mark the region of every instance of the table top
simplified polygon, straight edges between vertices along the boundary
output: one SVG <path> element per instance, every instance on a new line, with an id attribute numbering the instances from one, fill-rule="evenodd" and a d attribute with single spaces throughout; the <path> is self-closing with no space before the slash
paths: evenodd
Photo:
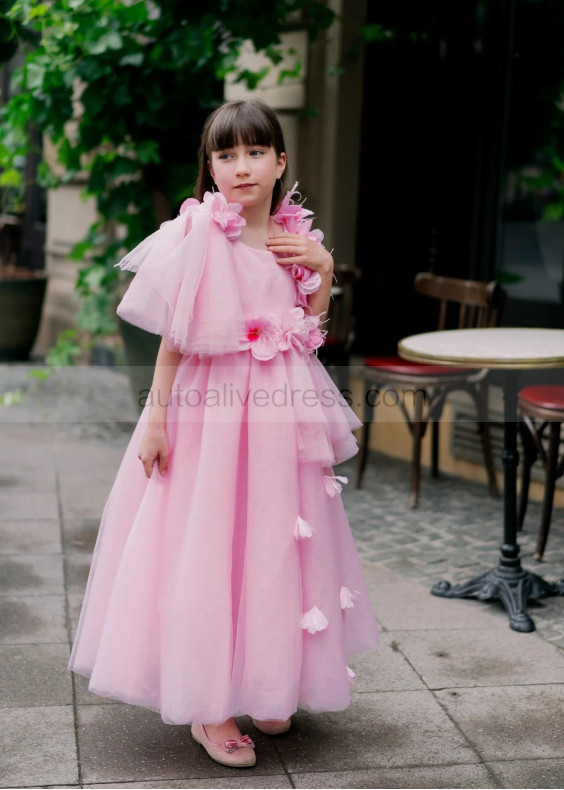
<path id="1" fill-rule="evenodd" d="M 413 335 L 402 339 L 398 345 L 398 354 L 408 360 L 424 363 L 503 369 L 522 369 L 556 367 L 564 366 L 564 330 L 543 328 L 528 328 L 524 327 L 512 328 L 494 328 L 456 329 L 430 332 Z"/>

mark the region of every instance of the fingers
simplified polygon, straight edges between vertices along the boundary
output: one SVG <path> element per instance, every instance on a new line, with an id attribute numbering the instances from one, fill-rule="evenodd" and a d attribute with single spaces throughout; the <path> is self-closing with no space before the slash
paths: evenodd
<path id="1" fill-rule="evenodd" d="M 138 457 L 141 461 L 147 478 L 150 478 L 152 474 L 153 465 L 155 458 L 149 458 L 140 454 Z"/>
<path id="2" fill-rule="evenodd" d="M 160 453 L 158 459 L 158 465 L 159 471 L 162 476 L 165 476 L 168 470 L 168 454 Z"/>
<path id="3" fill-rule="evenodd" d="M 139 454 L 138 457 L 141 461 L 147 478 L 151 478 L 153 469 L 156 461 L 158 464 L 159 473 L 163 476 L 168 472 L 169 460 L 168 452 L 161 451 L 153 456 Z"/>

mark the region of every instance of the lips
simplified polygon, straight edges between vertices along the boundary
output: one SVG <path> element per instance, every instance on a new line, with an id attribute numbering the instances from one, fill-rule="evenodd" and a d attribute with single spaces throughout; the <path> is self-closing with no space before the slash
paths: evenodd
<path id="1" fill-rule="evenodd" d="M 254 184 L 250 183 L 243 183 L 236 186 L 237 189 L 242 189 L 249 188 L 254 186 Z"/>

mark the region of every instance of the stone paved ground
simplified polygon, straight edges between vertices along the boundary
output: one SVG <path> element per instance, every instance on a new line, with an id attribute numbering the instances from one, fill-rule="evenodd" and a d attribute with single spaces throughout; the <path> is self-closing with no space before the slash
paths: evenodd
<path id="1" fill-rule="evenodd" d="M 407 463 L 374 453 L 367 464 L 362 489 L 358 490 L 353 487 L 355 459 L 341 465 L 341 471 L 349 476 L 350 483 L 343 490 L 343 496 L 359 552 L 366 561 L 375 562 L 429 587 L 443 579 L 454 583 L 467 581 L 497 564 L 503 528 L 503 505 L 501 500 L 490 496 L 485 485 L 449 476 L 433 479 L 425 470 L 422 477 L 419 508 L 411 509 L 409 505 L 410 473 Z M 564 509 L 554 509 L 544 561 L 540 563 L 533 559 L 540 513 L 540 503 L 529 502 L 524 528 L 518 538 L 523 566 L 551 582 L 564 577 Z M 535 622 L 538 635 L 564 649 L 564 597 L 554 597 L 531 603 L 529 611 Z M 476 606 L 485 606 L 500 617 L 507 617 L 500 604 L 476 602 Z"/>
<path id="2" fill-rule="evenodd" d="M 254 788 L 562 788 L 564 784 L 564 655 L 558 626 L 564 602 L 561 597 L 531 610 L 539 630 L 534 634 L 517 634 L 509 629 L 506 616 L 496 604 L 445 600 L 430 595 L 426 588 L 439 578 L 463 579 L 496 563 L 501 524 L 501 502 L 490 499 L 482 486 L 459 480 L 423 481 L 420 509 L 412 512 L 408 506 L 409 475 L 406 464 L 375 456 L 371 459 L 361 492 L 345 486 L 343 493 L 375 614 L 381 627 L 382 649 L 350 658 L 356 675 L 350 707 L 344 712 L 315 714 L 297 711 L 290 732 L 276 738 L 260 735 L 245 716 L 239 723 L 257 742 L 257 766 L 250 770 L 224 768 L 211 761 L 191 739 L 188 726 L 166 726 L 157 713 L 91 695 L 86 680 L 66 671 L 102 509 L 137 416 L 125 375 L 103 368 L 64 369 L 38 386 L 30 386 L 29 366 L 0 366 L 0 393 L 12 387 L 29 388 L 21 404 L 0 409 L 0 786 L 6 788 Z M 562 512 L 556 513 L 543 571 L 548 579 L 563 573 Z M 526 563 L 531 564 L 533 531 L 522 540 Z M 353 477 L 353 460 L 338 470 Z M 539 508 L 530 511 L 533 525 Z"/>

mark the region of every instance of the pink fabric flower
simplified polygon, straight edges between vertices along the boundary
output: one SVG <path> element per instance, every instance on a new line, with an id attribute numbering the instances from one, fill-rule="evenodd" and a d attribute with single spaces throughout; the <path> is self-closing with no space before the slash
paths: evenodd
<path id="1" fill-rule="evenodd" d="M 326 493 L 332 498 L 341 493 L 342 489 L 341 483 L 348 483 L 348 478 L 343 476 L 334 476 L 324 475 L 323 477 L 325 489 Z"/>
<path id="2" fill-rule="evenodd" d="M 323 241 L 323 233 L 319 230 L 311 230 L 313 219 L 313 212 L 303 207 L 303 203 L 294 203 L 293 200 L 294 195 L 301 197 L 297 189 L 297 181 L 292 188 L 286 194 L 278 210 L 273 217 L 275 221 L 280 223 L 285 231 L 304 235 L 319 243 Z"/>
<path id="3" fill-rule="evenodd" d="M 319 272 L 314 272 L 309 268 L 299 264 L 292 264 L 291 273 L 296 283 L 298 294 L 298 303 L 303 306 L 307 306 L 307 296 L 312 293 L 316 292 L 320 288 L 322 280 Z"/>
<path id="4" fill-rule="evenodd" d="M 347 666 L 347 672 L 349 680 L 352 684 L 356 678 L 356 674 L 351 668 Z"/>
<path id="5" fill-rule="evenodd" d="M 195 198 L 187 198 L 182 204 L 179 211 L 179 216 L 187 211 L 192 207 L 199 206 L 200 202 Z"/>
<path id="6" fill-rule="evenodd" d="M 258 313 L 246 318 L 245 323 L 245 333 L 240 342 L 240 346 L 241 350 L 250 350 L 254 357 L 263 361 L 271 359 L 277 354 L 281 335 L 281 326 L 279 317 L 272 313 Z"/>
<path id="7" fill-rule="evenodd" d="M 329 621 L 323 613 L 317 606 L 313 606 L 310 610 L 302 615 L 301 624 L 302 629 L 308 631 L 308 633 L 313 634 L 327 628 Z"/>
<path id="8" fill-rule="evenodd" d="M 196 198 L 188 198 L 182 204 L 179 211 L 179 215 L 191 210 L 205 212 L 209 212 L 216 223 L 221 229 L 225 231 L 227 238 L 232 241 L 238 237 L 246 223 L 245 219 L 238 214 L 242 209 L 242 205 L 238 203 L 228 203 L 224 195 L 220 192 L 205 192 L 202 204 Z"/>
<path id="9" fill-rule="evenodd" d="M 287 350 L 293 347 L 301 351 L 305 349 L 309 332 L 309 328 L 305 320 L 305 315 L 302 307 L 295 307 L 288 310 L 283 316 L 281 324 L 281 339 L 279 343 L 279 350 Z"/>
<path id="10" fill-rule="evenodd" d="M 294 532 L 294 538 L 299 539 L 310 538 L 313 534 L 313 530 L 310 524 L 304 519 L 298 515 L 296 521 Z"/>
<path id="11" fill-rule="evenodd" d="M 348 587 L 342 586 L 340 590 L 340 603 L 341 609 L 349 608 L 353 608 L 354 602 L 359 598 L 360 594 L 358 591 L 351 591 Z"/>
<path id="12" fill-rule="evenodd" d="M 314 316 L 306 315 L 304 319 L 308 332 L 307 338 L 305 344 L 308 351 L 313 351 L 322 345 L 326 334 L 327 334 L 327 330 L 321 330 L 319 327 L 320 319 L 320 315 Z"/>
<path id="13" fill-rule="evenodd" d="M 238 203 L 228 203 L 224 195 L 220 192 L 206 192 L 201 206 L 201 210 L 206 210 L 210 212 L 214 220 L 222 230 L 224 230 L 228 239 L 233 240 L 239 236 L 243 227 L 244 227 L 247 221 L 238 214 L 242 209 L 242 205 Z"/>

